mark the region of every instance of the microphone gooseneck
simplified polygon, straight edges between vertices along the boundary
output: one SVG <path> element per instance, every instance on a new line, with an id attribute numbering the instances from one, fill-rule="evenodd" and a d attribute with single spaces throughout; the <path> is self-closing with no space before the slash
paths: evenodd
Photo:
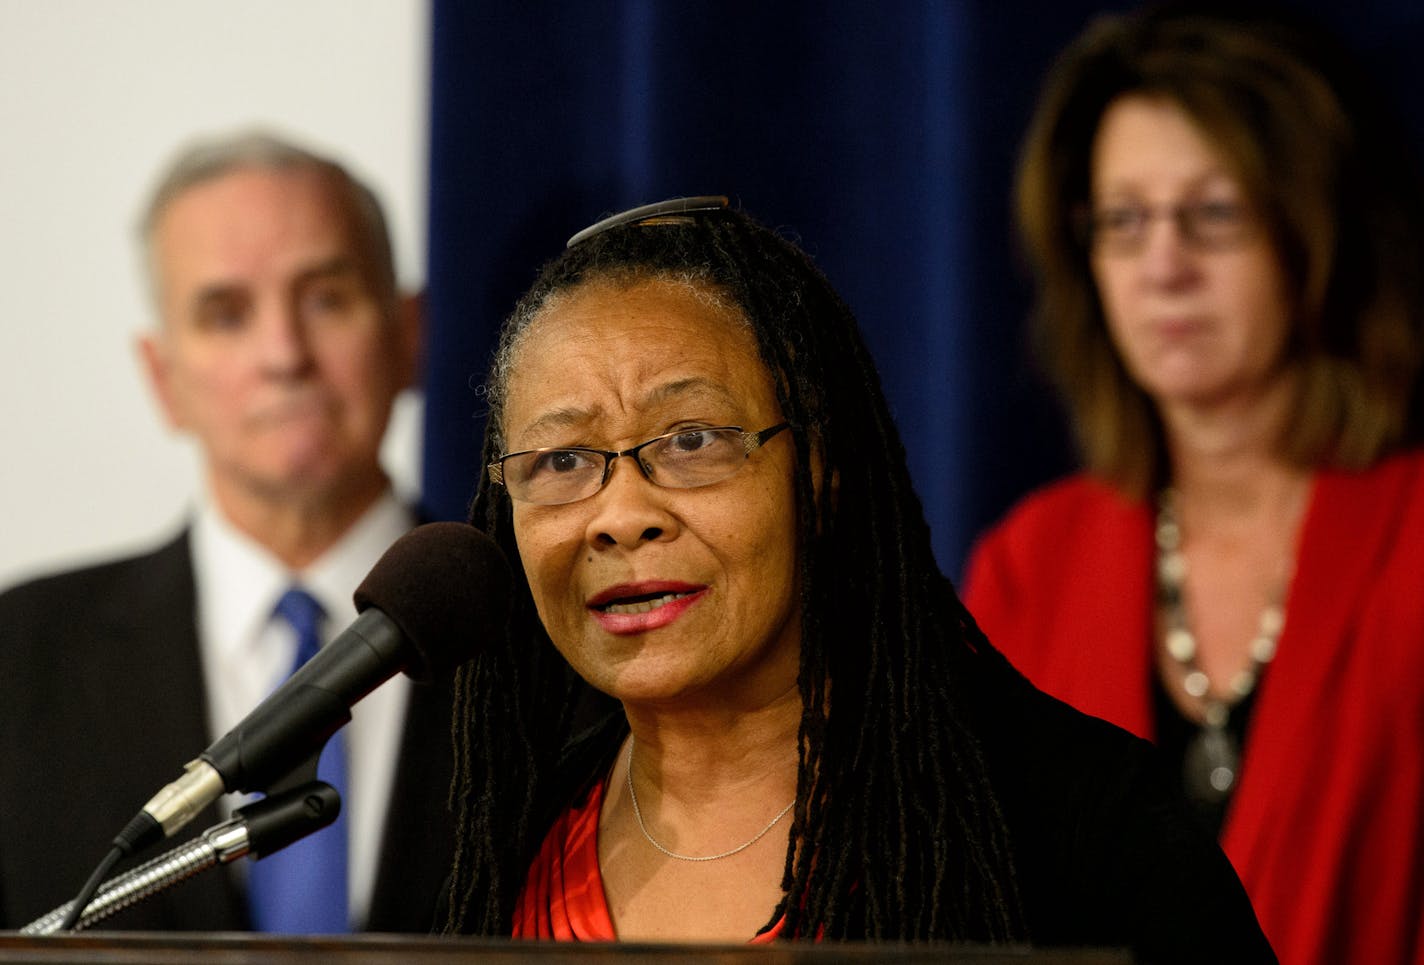
<path id="1" fill-rule="evenodd" d="M 126 908 L 217 865 L 226 864 L 250 854 L 259 859 L 333 823 L 340 812 L 341 800 L 334 787 L 318 781 L 260 800 L 235 811 L 232 818 L 204 831 L 201 835 L 148 862 L 103 882 L 80 915 L 69 921 L 78 899 L 72 900 L 24 926 L 19 932 L 24 935 L 48 935 L 64 930 L 84 930 Z"/>
<path id="2" fill-rule="evenodd" d="M 343 633 L 325 646 L 232 729 L 185 766 L 184 774 L 154 795 L 115 839 L 111 851 L 69 911 L 75 919 L 113 863 L 176 833 L 223 793 L 265 791 L 316 755 L 333 733 L 350 720 L 350 707 L 398 671 L 425 682 L 446 673 L 474 655 L 480 645 L 498 634 L 509 608 L 510 569 L 502 553 L 489 537 L 468 523 L 440 522 L 417 527 L 395 542 L 377 562 L 353 596 L 360 615 Z"/>

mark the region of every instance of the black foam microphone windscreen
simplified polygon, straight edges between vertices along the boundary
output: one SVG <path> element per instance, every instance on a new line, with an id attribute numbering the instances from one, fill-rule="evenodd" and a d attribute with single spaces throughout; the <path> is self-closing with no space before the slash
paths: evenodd
<path id="1" fill-rule="evenodd" d="M 350 719 L 350 706 L 399 671 L 424 680 L 446 673 L 475 654 L 480 646 L 501 635 L 509 607 L 510 571 L 502 553 L 487 535 L 467 523 L 441 522 L 419 526 L 391 545 L 353 595 L 361 615 L 241 721 L 188 764 L 184 774 L 153 797 L 120 836 L 130 851 L 175 832 L 224 791 L 265 791 L 319 751 L 329 737 Z"/>
<path id="2" fill-rule="evenodd" d="M 414 652 L 404 672 L 424 681 L 443 674 L 474 654 L 491 628 L 501 627 L 508 615 L 511 578 L 508 563 L 490 538 L 472 525 L 455 522 L 434 522 L 417 527 L 391 546 L 356 590 L 353 597 L 358 611 L 376 608 L 386 613 L 400 628 Z"/>

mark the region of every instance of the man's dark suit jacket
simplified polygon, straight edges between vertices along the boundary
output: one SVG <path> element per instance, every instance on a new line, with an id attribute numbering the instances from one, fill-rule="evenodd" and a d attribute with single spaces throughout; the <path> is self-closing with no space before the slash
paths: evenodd
<path id="1" fill-rule="evenodd" d="M 182 767 L 210 743 L 195 618 L 195 590 L 187 532 L 154 553 L 40 579 L 0 594 L 0 929 L 17 928 L 72 898 L 106 852 L 113 837 L 157 790 L 181 775 Z M 453 832 L 447 802 L 451 770 L 450 685 L 414 686 L 367 925 L 370 931 L 429 932 L 452 852 Z M 232 868 L 220 866 L 108 919 L 102 927 L 154 930 L 245 930 L 250 927 L 243 891 Z M 146 860 L 221 820 L 212 807 L 171 840 L 140 857 Z"/>

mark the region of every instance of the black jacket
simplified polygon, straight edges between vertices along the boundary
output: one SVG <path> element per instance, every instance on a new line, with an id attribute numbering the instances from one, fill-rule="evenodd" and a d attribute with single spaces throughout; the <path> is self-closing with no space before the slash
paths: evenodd
<path id="1" fill-rule="evenodd" d="M 1165 772 L 1152 745 L 1107 722 L 1088 716 L 1036 689 L 993 650 L 987 648 L 963 666 L 973 676 L 969 714 L 1009 838 L 1015 884 L 1031 944 L 1047 948 L 1091 946 L 1128 949 L 1140 963 L 1274 963 L 1276 959 L 1258 923 L 1245 890 L 1218 844 L 1198 825 Z M 607 774 L 628 728 L 621 712 L 614 712 L 579 735 L 566 751 L 538 827 L 547 828 L 556 816 Z"/>
<path id="2" fill-rule="evenodd" d="M 153 553 L 39 579 L 0 594 L 0 928 L 17 928 L 73 897 L 125 823 L 214 738 L 209 733 L 195 617 L 195 590 L 187 532 Z M 450 861 L 453 833 L 447 802 L 452 757 L 449 724 L 449 682 L 413 688 L 367 925 L 368 930 L 428 933 Z M 246 930 L 249 926 L 244 896 L 234 869 L 218 867 L 106 920 L 102 927 L 151 930 Z M 179 835 L 195 834 L 220 820 L 212 807 Z M 170 840 L 136 860 L 145 860 L 178 843 Z"/>

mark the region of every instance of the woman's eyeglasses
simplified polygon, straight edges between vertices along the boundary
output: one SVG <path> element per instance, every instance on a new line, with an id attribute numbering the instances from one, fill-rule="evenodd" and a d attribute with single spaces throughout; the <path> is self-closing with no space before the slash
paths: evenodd
<path id="1" fill-rule="evenodd" d="M 629 456 L 652 484 L 666 488 L 687 489 L 711 485 L 731 477 L 745 464 L 751 453 L 789 426 L 786 422 L 758 432 L 747 432 L 736 426 L 688 429 L 661 435 L 620 452 L 580 447 L 542 448 L 505 454 L 487 467 L 491 482 L 503 485 L 513 499 L 537 505 L 560 505 L 588 498 L 601 490 L 610 477 L 614 460 Z"/>
<path id="2" fill-rule="evenodd" d="M 1084 210 L 1081 220 L 1087 243 L 1094 250 L 1113 255 L 1129 255 L 1138 253 L 1144 245 L 1153 223 L 1160 218 L 1171 219 L 1182 241 L 1200 250 L 1227 250 L 1251 238 L 1257 222 L 1252 207 L 1239 201 L 1204 200 L 1173 205 L 1115 204 Z"/>

